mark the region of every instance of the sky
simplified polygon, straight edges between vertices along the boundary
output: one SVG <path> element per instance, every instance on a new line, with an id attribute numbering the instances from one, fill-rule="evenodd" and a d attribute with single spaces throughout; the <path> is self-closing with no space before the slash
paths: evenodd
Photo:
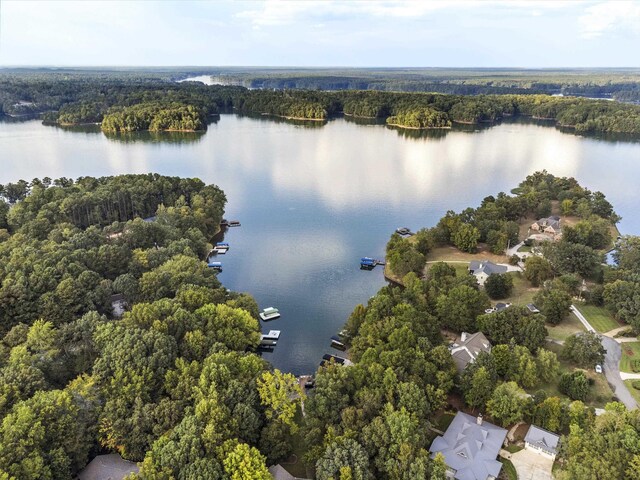
<path id="1" fill-rule="evenodd" d="M 571 67 L 640 67 L 640 0 L 505 1 L 501 0 L 397 1 L 288 1 L 284 0 L 248 1 L 60 1 L 0 0 L 0 65 L 123 66 L 301 66 L 406 67 L 513 67 L 536 68 Z"/>

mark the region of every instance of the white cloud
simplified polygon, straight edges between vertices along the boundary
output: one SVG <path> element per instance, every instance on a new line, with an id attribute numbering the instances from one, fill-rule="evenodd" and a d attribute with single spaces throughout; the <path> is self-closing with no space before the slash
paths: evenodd
<path id="1" fill-rule="evenodd" d="M 583 38 L 594 38 L 601 37 L 604 33 L 616 30 L 621 31 L 630 30 L 640 34 L 640 2 L 618 0 L 599 3 L 586 8 L 584 14 L 578 18 Z"/>
<path id="2" fill-rule="evenodd" d="M 250 20 L 254 28 L 289 25 L 314 19 L 340 20 L 373 19 L 419 19 L 440 11 L 466 11 L 471 9 L 484 12 L 489 16 L 496 10 L 504 10 L 522 12 L 538 16 L 548 11 L 556 11 L 583 4 L 583 0 L 565 1 L 515 0 L 488 0 L 484 1 L 472 0 L 412 0 L 378 1 L 364 0 L 360 1 L 320 0 L 309 1 L 293 0 L 266 0 L 249 9 L 234 14 L 236 18 Z"/>

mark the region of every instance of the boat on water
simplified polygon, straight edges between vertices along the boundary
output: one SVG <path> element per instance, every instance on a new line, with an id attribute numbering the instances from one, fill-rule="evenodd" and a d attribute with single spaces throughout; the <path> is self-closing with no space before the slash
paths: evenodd
<path id="1" fill-rule="evenodd" d="M 272 307 L 268 307 L 263 310 L 259 315 L 262 320 L 265 321 L 273 320 L 280 317 L 281 316 L 277 308 Z"/>
<path id="2" fill-rule="evenodd" d="M 209 264 L 208 262 L 208 267 L 220 272 L 222 271 L 222 263 L 220 262 L 210 262 Z"/>
<path id="3" fill-rule="evenodd" d="M 400 227 L 396 229 L 396 233 L 397 233 L 401 235 L 407 235 L 411 234 L 411 232 L 409 228 L 405 227 Z"/>

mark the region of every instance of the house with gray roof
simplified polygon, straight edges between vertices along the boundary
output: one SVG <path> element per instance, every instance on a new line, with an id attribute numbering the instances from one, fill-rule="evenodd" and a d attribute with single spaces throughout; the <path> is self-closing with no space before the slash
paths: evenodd
<path id="1" fill-rule="evenodd" d="M 505 274 L 509 269 L 505 266 L 496 264 L 487 260 L 481 261 L 471 261 L 468 268 L 469 272 L 475 276 L 480 286 L 483 286 L 490 274 Z"/>
<path id="2" fill-rule="evenodd" d="M 531 225 L 531 229 L 539 232 L 551 234 L 553 237 L 561 233 L 561 228 L 560 217 L 556 216 L 552 216 L 547 218 L 542 218 L 538 220 Z"/>
<path id="3" fill-rule="evenodd" d="M 558 435 L 541 428 L 534 425 L 531 425 L 525 437 L 525 449 L 535 452 L 553 460 L 554 460 L 558 452 L 558 446 L 560 438 Z"/>
<path id="4" fill-rule="evenodd" d="M 307 480 L 297 477 L 295 477 L 289 473 L 286 469 L 279 464 L 269 467 L 269 471 L 274 480 Z"/>
<path id="5" fill-rule="evenodd" d="M 469 363 L 473 363 L 481 352 L 485 352 L 489 353 L 491 350 L 491 344 L 482 332 L 478 332 L 471 334 L 464 332 L 461 335 L 453 344 L 450 345 L 450 351 L 454 362 L 459 372 L 463 371 Z"/>
<path id="6" fill-rule="evenodd" d="M 122 459 L 120 455 L 113 453 L 114 454 L 98 455 L 77 475 L 77 480 L 121 480 L 131 473 L 139 473 L 139 468 L 136 463 Z"/>
<path id="7" fill-rule="evenodd" d="M 500 472 L 502 464 L 496 459 L 507 435 L 507 430 L 482 420 L 482 415 L 475 417 L 459 411 L 443 436 L 438 436 L 433 442 L 429 450 L 433 459 L 438 452 L 443 455 L 448 468 L 448 477 L 460 480 L 493 480 L 497 478 Z"/>

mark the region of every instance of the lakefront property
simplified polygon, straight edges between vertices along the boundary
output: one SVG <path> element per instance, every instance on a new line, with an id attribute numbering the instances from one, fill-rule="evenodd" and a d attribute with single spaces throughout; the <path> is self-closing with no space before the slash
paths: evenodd
<path id="1" fill-rule="evenodd" d="M 640 177 L 640 69 L 637 64 L 640 10 L 632 1 L 498 2 L 295 0 L 258 2 L 153 0 L 0 2 L 0 372 L 0 480 L 640 480 L 640 236 L 638 185 Z"/>
<path id="2" fill-rule="evenodd" d="M 433 457 L 439 452 L 443 455 L 447 466 L 448 476 L 457 480 L 495 480 L 499 475 L 502 465 L 497 459 L 500 450 L 505 440 L 507 433 L 505 429 L 484 421 L 481 414 L 475 417 L 462 412 L 458 412 L 443 436 L 436 437 L 430 448 Z"/>

